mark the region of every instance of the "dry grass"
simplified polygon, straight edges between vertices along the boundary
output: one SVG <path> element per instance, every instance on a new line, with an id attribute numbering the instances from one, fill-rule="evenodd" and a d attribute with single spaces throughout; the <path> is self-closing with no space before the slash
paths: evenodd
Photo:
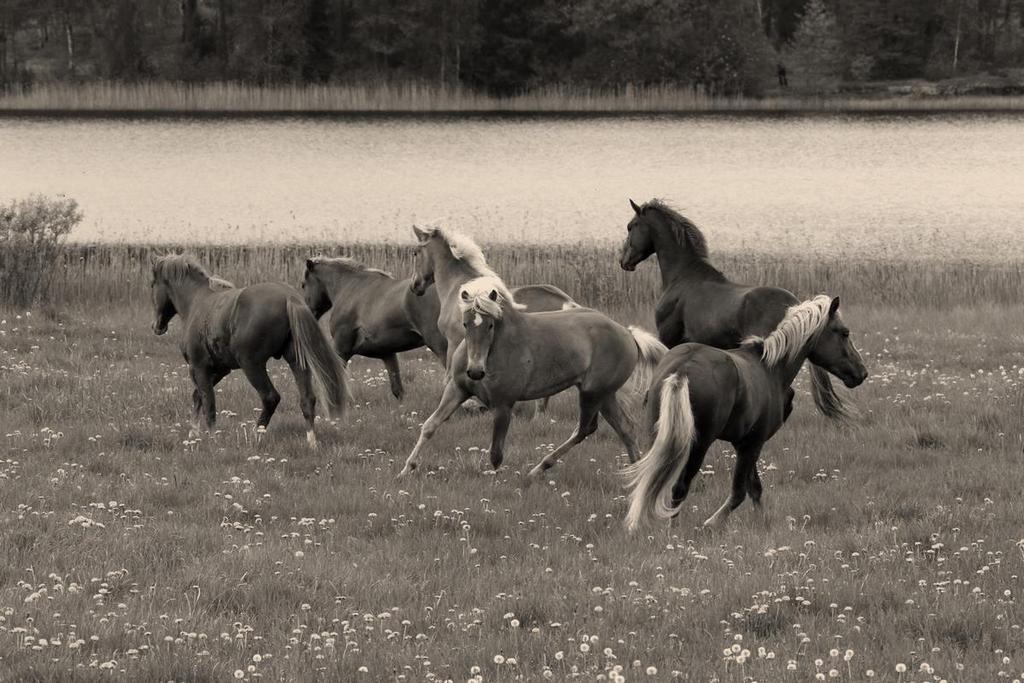
<path id="1" fill-rule="evenodd" d="M 887 304 L 921 307 L 944 307 L 973 304 L 980 301 L 996 304 L 1019 304 L 1024 290 L 1024 267 L 1019 263 L 983 263 L 924 260 L 909 261 L 836 258 L 814 259 L 715 252 L 712 259 L 733 281 L 777 284 L 805 297 L 822 292 L 841 296 L 846 302 L 872 305 Z M 559 286 L 579 300 L 595 307 L 647 310 L 660 290 L 660 276 L 653 260 L 629 274 L 619 267 L 614 246 L 562 245 L 548 247 L 507 245 L 484 245 L 490 263 L 513 284 L 546 282 Z M 69 246 L 65 263 L 60 265 L 53 287 L 54 302 L 76 306 L 135 305 L 148 300 L 148 266 L 150 254 L 182 250 L 179 245 L 141 246 L 115 245 Z M 318 253 L 348 255 L 405 278 L 413 273 L 412 245 L 356 244 L 342 247 L 336 245 L 270 246 L 192 246 L 187 249 L 221 276 L 240 284 L 279 279 L 297 286 L 302 280 L 305 259 Z"/>
<path id="2" fill-rule="evenodd" d="M 966 110 L 1011 111 L 1024 109 L 1024 98 L 1008 96 L 932 96 L 920 97 L 796 96 L 756 98 L 711 96 L 689 89 L 670 86 L 628 87 L 610 90 L 553 86 L 510 97 L 496 97 L 457 88 L 444 88 L 423 84 L 333 85 L 323 86 L 311 85 L 260 87 L 237 83 L 190 84 L 165 82 L 126 84 L 112 82 L 77 85 L 58 83 L 40 84 L 26 90 L 15 89 L 0 97 L 0 111 L 193 112 L 540 112 L 777 112 L 962 111 Z"/>
<path id="3" fill-rule="evenodd" d="M 724 533 L 710 534 L 695 527 L 726 496 L 732 455 L 719 447 L 710 456 L 680 523 L 628 537 L 620 527 L 626 504 L 615 470 L 624 460 L 607 426 L 549 474 L 549 483 L 522 490 L 520 474 L 572 430 L 572 398 L 559 396 L 544 419 L 513 421 L 506 467 L 496 475 L 481 472 L 489 429 L 488 417 L 456 417 L 434 438 L 419 477 L 399 483 L 393 479 L 439 394 L 442 369 L 422 353 L 403 358 L 409 395 L 404 406 L 394 404 L 376 361 L 353 364 L 359 406 L 345 425 L 321 425 L 322 450 L 307 452 L 295 392 L 282 363 L 272 373 L 286 398 L 261 444 L 252 435 L 256 397 L 238 372 L 220 385 L 218 432 L 198 442 L 187 439 L 188 380 L 174 341 L 181 322 L 163 339 L 149 334 L 150 313 L 139 292 L 131 303 L 108 294 L 139 283 L 136 269 L 101 271 L 94 263 L 90 282 L 99 294 L 46 314 L 0 313 L 0 609 L 0 680 L 311 680 L 474 680 L 568 680 L 613 680 L 614 666 L 631 680 L 805 681 L 834 670 L 837 680 L 932 681 L 1013 680 L 1024 669 L 1020 468 L 1024 354 L 1021 307 L 897 308 L 863 301 L 845 312 L 873 376 L 855 394 L 866 415 L 854 428 L 836 429 L 816 414 L 801 382 L 794 416 L 762 456 L 768 519 L 741 507 Z M 651 289 L 644 306 L 611 309 L 622 320 L 650 325 Z M 268 264 L 237 257 L 226 274 L 257 273 Z"/>

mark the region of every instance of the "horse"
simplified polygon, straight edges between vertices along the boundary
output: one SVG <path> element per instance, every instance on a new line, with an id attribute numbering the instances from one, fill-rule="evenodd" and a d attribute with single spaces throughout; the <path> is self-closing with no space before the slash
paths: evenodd
<path id="1" fill-rule="evenodd" d="M 550 468 L 560 456 L 595 432 L 599 415 L 604 416 L 626 448 L 630 462 L 635 462 L 639 453 L 628 421 L 616 393 L 632 376 L 638 389 L 646 391 L 650 374 L 667 350 L 654 336 L 637 328 L 625 328 L 598 311 L 581 307 L 527 314 L 498 276 L 486 274 L 459 285 L 456 295 L 465 338 L 452 355 L 450 373 L 438 406 L 422 426 L 420 435 L 399 476 L 406 476 L 417 468 L 420 454 L 428 440 L 465 400 L 475 395 L 494 412 L 490 457 L 491 467 L 499 469 L 504 457 L 504 444 L 515 402 L 549 397 L 574 386 L 578 389 L 579 421 L 573 434 L 529 472 L 528 483 Z"/>
<path id="2" fill-rule="evenodd" d="M 336 351 L 346 364 L 354 354 L 381 359 L 387 369 L 391 390 L 396 399 L 402 400 L 405 394 L 396 353 L 427 346 L 443 363 L 447 362 L 448 341 L 438 328 L 440 302 L 434 285 L 428 285 L 422 295 L 415 294 L 412 278 L 397 280 L 390 273 L 366 266 L 351 258 L 316 257 L 306 261 L 306 269 L 302 286 L 306 302 L 318 319 L 331 309 L 329 326 Z M 550 310 L 568 305 L 577 306 L 567 294 L 549 285 L 531 285 L 514 289 L 517 300 L 526 304 L 529 310 Z"/>
<path id="3" fill-rule="evenodd" d="M 710 446 L 718 439 L 731 443 L 737 452 L 730 496 L 704 524 L 709 527 L 721 527 L 749 493 L 755 505 L 760 508 L 762 485 L 755 465 L 764 445 L 785 423 L 793 407 L 790 387 L 806 358 L 832 373 L 851 388 L 862 384 L 868 373 L 839 312 L 839 299 L 821 295 L 788 308 L 782 321 L 765 337 L 749 337 L 737 349 L 725 350 L 699 343 L 686 343 L 672 349 L 657 366 L 647 398 L 647 425 L 653 437 L 652 445 L 643 458 L 623 471 L 631 489 L 625 526 L 632 531 L 647 517 L 667 519 L 677 515 Z"/>
<path id="4" fill-rule="evenodd" d="M 479 246 L 469 237 L 455 230 L 434 226 L 412 226 L 417 242 L 416 274 L 411 284 L 412 291 L 418 295 L 425 295 L 430 286 L 434 284 L 440 303 L 440 312 L 436 324 L 447 340 L 446 368 L 451 366 L 451 358 L 465 334 L 458 297 L 460 287 L 471 280 L 484 276 L 499 278 L 488 264 Z M 551 285 L 531 285 L 514 290 L 517 303 L 524 304 L 529 312 L 553 311 L 581 307 L 570 296 L 560 289 Z"/>
<path id="5" fill-rule="evenodd" d="M 662 293 L 655 311 L 659 339 L 670 348 L 690 341 L 725 349 L 736 348 L 746 337 L 766 335 L 780 322 L 788 309 L 800 301 L 790 291 L 777 287 L 745 285 L 733 282 L 710 263 L 706 238 L 696 225 L 660 200 L 654 199 L 640 206 L 630 199 L 630 204 L 635 214 L 629 222 L 619 261 L 622 269 L 632 271 L 653 253 L 657 255 L 662 281 Z M 842 421 L 850 419 L 854 414 L 833 387 L 828 373 L 812 361 L 810 369 L 814 402 L 821 413 L 833 420 Z"/>
<path id="6" fill-rule="evenodd" d="M 169 322 L 178 314 L 185 321 L 181 347 L 194 384 L 192 436 L 200 432 L 200 418 L 205 417 L 206 429 L 213 429 L 216 417 L 214 387 L 232 370 L 241 368 L 260 396 L 262 408 L 256 428 L 265 430 L 281 399 L 267 373 L 266 364 L 269 358 L 285 358 L 299 388 L 301 410 L 307 426 L 306 435 L 310 447 L 316 449 L 317 442 L 314 430 L 317 395 L 332 418 L 342 418 L 350 399 L 345 370 L 299 292 L 284 284 L 263 283 L 241 288 L 212 275 L 200 264 L 185 255 L 169 255 L 153 259 L 152 266 L 151 295 L 155 319 L 151 328 L 157 336 L 167 333 Z"/>
<path id="7" fill-rule="evenodd" d="M 307 260 L 302 288 L 306 302 L 318 320 L 330 309 L 329 327 L 336 352 L 346 364 L 355 354 L 382 360 L 387 371 L 392 395 L 401 402 L 405 394 L 396 353 L 427 346 L 442 362 L 446 358 L 447 341 L 436 325 L 441 306 L 435 292 L 429 291 L 419 297 L 411 291 L 412 279 L 397 280 L 390 273 L 366 266 L 353 259 L 317 257 Z"/>

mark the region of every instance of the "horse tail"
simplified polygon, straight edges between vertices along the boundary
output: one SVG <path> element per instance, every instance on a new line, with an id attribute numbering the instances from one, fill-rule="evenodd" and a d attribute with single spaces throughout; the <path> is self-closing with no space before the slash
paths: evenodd
<path id="1" fill-rule="evenodd" d="M 646 394 L 653 379 L 654 371 L 660 361 L 668 353 L 668 348 L 653 335 L 638 327 L 630 326 L 628 329 L 632 336 L 639 352 L 639 358 L 632 375 L 632 389 L 638 394 Z"/>
<path id="2" fill-rule="evenodd" d="M 311 311 L 304 302 L 296 298 L 289 297 L 287 301 L 287 311 L 292 337 L 293 350 L 298 366 L 310 370 L 317 397 L 326 408 L 327 413 L 330 417 L 339 419 L 343 417 L 351 398 L 348 386 L 347 373 L 339 357 L 333 350 Z"/>
<path id="3" fill-rule="evenodd" d="M 678 512 L 679 506 L 672 506 L 674 486 L 681 474 L 695 437 L 695 427 L 687 377 L 672 374 L 661 383 L 661 398 L 655 440 L 649 451 L 638 461 L 628 466 L 623 472 L 627 479 L 627 484 L 632 490 L 629 496 L 629 508 L 626 519 L 627 530 L 633 531 L 643 519 L 651 517 L 669 519 Z"/>
<path id="4" fill-rule="evenodd" d="M 810 368 L 812 395 L 815 405 L 822 414 L 829 418 L 838 422 L 846 422 L 855 419 L 857 414 L 853 406 L 847 405 L 843 398 L 835 389 L 828 372 L 819 366 L 811 364 Z"/>

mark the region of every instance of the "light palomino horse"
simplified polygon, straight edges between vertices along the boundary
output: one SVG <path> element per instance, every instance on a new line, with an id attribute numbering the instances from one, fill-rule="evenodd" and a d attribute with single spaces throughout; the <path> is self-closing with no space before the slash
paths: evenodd
<path id="1" fill-rule="evenodd" d="M 436 324 L 448 342 L 448 349 L 446 367 L 450 367 L 451 356 L 464 337 L 465 331 L 458 299 L 460 287 L 468 281 L 485 276 L 499 277 L 488 265 L 480 248 L 471 238 L 454 230 L 440 227 L 424 227 L 414 226 L 413 230 L 418 242 L 416 271 L 411 290 L 420 295 L 425 294 L 431 284 L 435 284 L 441 310 Z M 553 311 L 580 307 L 568 294 L 551 285 L 531 285 L 514 290 L 515 300 L 529 312 Z"/>
<path id="2" fill-rule="evenodd" d="M 759 507 L 763 488 L 756 466 L 762 447 L 782 426 L 792 410 L 791 385 L 806 358 L 840 378 L 849 387 L 859 386 L 868 374 L 839 313 L 839 300 L 822 295 L 789 308 L 782 321 L 767 337 L 747 339 L 738 349 L 728 351 L 697 343 L 688 343 L 673 348 L 657 367 L 647 399 L 647 423 L 655 439 L 646 456 L 626 470 L 631 490 L 626 525 L 631 531 L 648 517 L 667 519 L 677 515 L 710 446 L 719 439 L 732 443 L 737 453 L 730 497 L 704 525 L 715 527 L 722 526 L 748 493 Z"/>
<path id="3" fill-rule="evenodd" d="M 549 397 L 575 385 L 579 393 L 579 423 L 573 434 L 529 472 L 532 480 L 551 467 L 557 459 L 596 430 L 598 415 L 603 415 L 625 445 L 631 463 L 639 456 L 629 423 L 615 393 L 633 376 L 640 389 L 645 391 L 651 370 L 668 350 L 650 334 L 635 328 L 625 328 L 597 311 L 581 308 L 539 313 L 525 313 L 500 278 L 488 274 L 460 285 L 457 293 L 461 322 L 466 336 L 453 355 L 449 377 L 437 408 L 424 424 L 418 440 L 399 476 L 407 475 L 417 468 L 421 451 L 440 426 L 471 396 L 476 396 L 492 409 L 494 418 L 489 462 L 497 470 L 504 458 L 504 444 L 515 402 Z"/>
<path id="4" fill-rule="evenodd" d="M 256 426 L 265 430 L 278 405 L 280 398 L 265 368 L 269 358 L 284 358 L 290 367 L 299 390 L 301 409 L 307 425 L 307 439 L 311 447 L 316 447 L 314 428 L 317 394 L 331 417 L 342 417 L 349 400 L 345 371 L 299 292 L 284 284 L 266 283 L 240 288 L 209 274 L 200 264 L 185 256 L 171 255 L 154 259 L 152 271 L 151 294 L 155 317 L 152 329 L 156 335 L 164 335 L 172 318 L 179 314 L 185 323 L 181 347 L 194 384 L 193 401 L 194 432 L 198 432 L 204 417 L 207 430 L 214 426 L 216 415 L 214 387 L 232 370 L 241 368 L 260 396 L 263 407 Z"/>
<path id="5" fill-rule="evenodd" d="M 302 286 L 306 302 L 318 319 L 330 309 L 329 327 L 336 351 L 346 364 L 354 354 L 382 360 L 387 370 L 392 394 L 401 401 L 405 394 L 396 353 L 426 346 L 444 362 L 448 343 L 436 326 L 441 305 L 432 287 L 421 297 L 411 291 L 412 279 L 397 280 L 390 274 L 345 257 L 333 258 L 318 257 L 306 260 L 306 269 Z"/>
<path id="6" fill-rule="evenodd" d="M 635 215 L 629 222 L 620 257 L 620 267 L 632 272 L 641 261 L 656 253 L 661 274 L 663 290 L 655 312 L 659 337 L 669 348 L 689 341 L 725 349 L 737 348 L 746 337 L 767 335 L 782 320 L 788 309 L 799 301 L 790 291 L 776 287 L 742 285 L 731 281 L 710 263 L 707 241 L 696 225 L 663 202 L 655 199 L 641 206 L 630 200 Z M 823 415 L 836 420 L 847 420 L 854 414 L 833 387 L 828 372 L 812 361 L 810 369 L 814 402 Z"/>

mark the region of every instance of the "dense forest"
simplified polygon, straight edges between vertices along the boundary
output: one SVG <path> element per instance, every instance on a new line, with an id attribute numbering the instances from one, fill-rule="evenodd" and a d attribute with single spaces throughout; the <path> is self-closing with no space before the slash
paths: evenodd
<path id="1" fill-rule="evenodd" d="M 824 91 L 837 85 L 914 78 L 939 79 L 1024 66 L 1024 0 L 0 0 L 0 83 L 113 80 L 236 81 L 257 84 L 316 82 L 353 83 L 412 81 L 504 94 L 555 84 L 601 87 L 667 84 L 693 88 L 711 94 L 755 94 L 783 85 Z"/>

